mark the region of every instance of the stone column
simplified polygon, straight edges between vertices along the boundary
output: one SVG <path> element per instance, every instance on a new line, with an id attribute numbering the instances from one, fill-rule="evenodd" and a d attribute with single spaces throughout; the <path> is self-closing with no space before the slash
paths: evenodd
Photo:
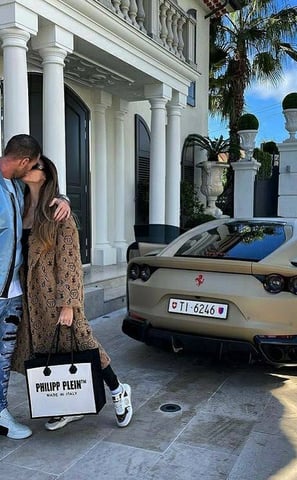
<path id="1" fill-rule="evenodd" d="M 0 30 L 0 35 L 2 42 L 3 53 L 4 91 L 4 145 L 13 135 L 22 133 L 29 134 L 29 116 L 28 93 L 27 64 L 26 57 L 27 47 L 27 43 L 30 38 L 30 33 L 14 27 L 15 28 L 3 29 Z"/>
<path id="2" fill-rule="evenodd" d="M 73 48 L 73 35 L 57 26 L 53 25 L 41 30 L 37 37 L 32 43 L 32 47 L 38 50 L 42 58 L 43 74 L 43 151 L 49 158 L 53 160 L 57 167 L 59 175 L 59 184 L 62 192 L 66 192 L 66 154 L 65 131 L 65 110 L 64 87 L 64 60 L 68 52 L 71 52 Z"/>
<path id="3" fill-rule="evenodd" d="M 250 161 L 240 161 L 231 163 L 231 165 L 234 170 L 234 217 L 246 218 L 254 216 L 254 187 L 255 177 L 258 170 L 261 164 L 254 159 Z"/>
<path id="4" fill-rule="evenodd" d="M 110 265 L 116 263 L 116 249 L 109 244 L 108 237 L 108 188 L 107 190 L 108 177 L 107 140 L 106 117 L 106 109 L 110 107 L 112 103 L 112 99 L 111 95 L 103 91 L 99 91 L 95 93 L 94 104 L 94 109 L 92 113 L 93 121 L 93 135 L 94 153 L 93 151 L 95 178 L 92 186 L 94 193 L 94 205 L 93 212 L 95 239 L 93 251 L 93 265 Z"/>
<path id="5" fill-rule="evenodd" d="M 150 162 L 150 179 L 149 200 L 150 204 L 149 209 L 149 224 L 165 224 L 165 187 L 166 165 L 166 136 L 165 132 L 166 114 L 166 104 L 171 98 L 172 92 L 171 88 L 163 84 L 156 85 L 145 85 L 145 96 L 150 101 L 151 107 L 151 129 Z"/>
<path id="6" fill-rule="evenodd" d="M 115 143 L 115 161 L 114 165 L 115 169 L 114 177 L 115 193 L 115 236 L 114 245 L 117 250 L 117 261 L 118 263 L 126 261 L 126 252 L 128 246 L 125 239 L 125 217 L 126 219 L 125 210 L 125 147 L 124 124 L 125 115 L 128 113 L 128 102 L 118 99 L 114 102 L 115 112 L 115 129 L 114 133 Z"/>
<path id="7" fill-rule="evenodd" d="M 181 169 L 181 114 L 182 110 L 186 105 L 186 96 L 178 92 L 174 92 L 172 99 L 167 105 L 167 115 L 168 119 L 167 128 L 166 167 L 166 187 L 165 224 L 179 226 L 180 224 L 180 191 Z"/>
<path id="8" fill-rule="evenodd" d="M 3 59 L 4 111 L 4 141 L 5 145 L 12 135 L 23 133 L 29 133 L 29 116 L 28 93 L 27 61 L 26 57 L 27 47 L 27 43 L 31 35 L 36 35 L 38 28 L 38 15 L 24 6 L 16 2 L 1 2 L 0 9 L 0 38 L 2 41 Z"/>

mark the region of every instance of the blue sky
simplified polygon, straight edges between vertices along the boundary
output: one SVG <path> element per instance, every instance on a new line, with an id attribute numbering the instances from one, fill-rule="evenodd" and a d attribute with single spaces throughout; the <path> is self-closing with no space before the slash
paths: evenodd
<path id="1" fill-rule="evenodd" d="M 283 142 L 289 135 L 285 127 L 285 122 L 281 106 L 284 96 L 292 92 L 297 92 L 297 63 L 289 59 L 286 63 L 282 80 L 278 83 L 277 87 L 266 82 L 258 83 L 253 84 L 246 92 L 245 99 L 245 112 L 255 114 L 259 121 L 259 129 L 256 140 L 256 146 L 258 146 L 263 142 L 272 140 L 278 143 Z M 228 130 L 225 124 L 218 119 L 209 118 L 209 137 L 218 137 L 222 134 L 226 139 L 228 136 Z M 297 2 L 291 1 L 284 2 L 289 6 L 295 6 Z M 282 0 L 278 0 L 278 4 L 283 4 Z M 297 40 L 294 44 L 296 49 Z"/>

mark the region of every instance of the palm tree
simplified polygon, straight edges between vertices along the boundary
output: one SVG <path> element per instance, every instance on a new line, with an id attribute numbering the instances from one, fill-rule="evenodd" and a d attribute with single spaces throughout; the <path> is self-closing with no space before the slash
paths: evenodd
<path id="1" fill-rule="evenodd" d="M 290 43 L 296 36 L 297 7 L 283 8 L 277 12 L 275 0 L 245 0 L 243 8 L 211 22 L 210 31 L 211 36 L 210 57 L 210 111 L 214 114 L 218 114 L 229 122 L 230 140 L 232 144 L 238 143 L 237 134 L 237 123 L 244 110 L 244 96 L 246 88 L 250 85 L 253 80 L 269 80 L 276 84 L 282 78 L 283 59 L 288 56 L 297 61 L 297 52 Z"/>

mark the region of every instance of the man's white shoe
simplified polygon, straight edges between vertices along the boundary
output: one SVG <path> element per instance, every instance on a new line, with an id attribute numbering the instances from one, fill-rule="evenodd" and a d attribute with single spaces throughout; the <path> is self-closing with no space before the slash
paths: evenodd
<path id="1" fill-rule="evenodd" d="M 33 434 L 29 427 L 26 426 L 17 422 L 6 408 L 0 412 L 0 435 L 4 435 L 12 439 L 24 439 L 29 437 Z"/>

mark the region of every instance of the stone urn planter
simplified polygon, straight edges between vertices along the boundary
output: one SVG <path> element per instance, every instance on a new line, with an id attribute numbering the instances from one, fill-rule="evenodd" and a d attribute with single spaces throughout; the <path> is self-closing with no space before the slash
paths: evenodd
<path id="1" fill-rule="evenodd" d="M 255 146 L 255 142 L 256 136 L 258 132 L 259 124 L 258 119 L 254 115 L 250 114 L 245 114 L 240 117 L 238 124 L 238 134 L 240 138 L 240 146 L 245 152 L 245 158 L 241 159 L 243 161 L 251 161 L 253 157 L 253 153 Z"/>
<path id="2" fill-rule="evenodd" d="M 201 182 L 201 191 L 206 198 L 206 204 L 204 213 L 216 217 L 222 216 L 222 211 L 216 205 L 217 198 L 223 191 L 223 183 L 222 179 L 225 168 L 229 166 L 225 161 L 220 161 L 220 156 L 228 154 L 230 147 L 230 139 L 224 139 L 222 135 L 218 138 L 211 139 L 210 137 L 197 134 L 190 134 L 185 141 L 185 146 L 197 146 L 201 151 L 205 151 L 207 157 L 207 161 L 201 161 L 196 166 L 202 169 Z"/>
<path id="3" fill-rule="evenodd" d="M 205 213 L 213 216 L 217 218 L 221 216 L 223 212 L 216 205 L 216 201 L 218 196 L 222 194 L 224 189 L 222 180 L 224 169 L 229 167 L 229 165 L 225 163 L 221 162 L 206 161 L 199 164 L 202 169 L 202 175 L 201 192 L 206 196 L 206 202 Z"/>
<path id="4" fill-rule="evenodd" d="M 283 112 L 286 121 L 285 126 L 286 129 L 289 133 L 290 137 L 284 141 L 287 142 L 297 142 L 296 136 L 297 126 L 297 91 L 289 94 L 283 99 L 282 104 Z"/>

